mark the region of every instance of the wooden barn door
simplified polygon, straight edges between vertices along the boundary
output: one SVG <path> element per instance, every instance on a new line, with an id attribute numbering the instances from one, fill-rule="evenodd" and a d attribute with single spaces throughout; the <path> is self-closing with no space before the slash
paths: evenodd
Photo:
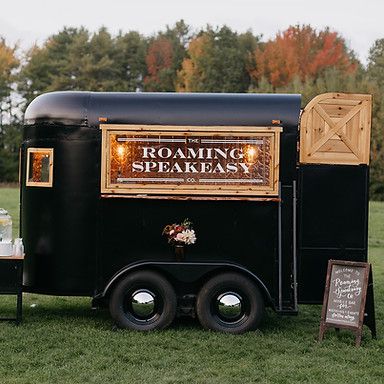
<path id="1" fill-rule="evenodd" d="M 300 137 L 300 163 L 325 164 L 344 164 L 348 165 L 369 164 L 371 116 L 371 105 L 372 99 L 371 95 L 359 94 L 327 93 L 315 97 L 306 107 L 303 112 L 301 120 Z"/>

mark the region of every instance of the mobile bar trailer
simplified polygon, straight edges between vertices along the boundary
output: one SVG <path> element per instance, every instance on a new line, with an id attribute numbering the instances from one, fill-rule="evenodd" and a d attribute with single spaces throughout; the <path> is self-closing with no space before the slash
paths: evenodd
<path id="1" fill-rule="evenodd" d="M 161 329 L 169 325 L 177 315 L 196 315 L 205 328 L 236 333 L 257 329 L 266 305 L 283 314 L 297 314 L 299 303 L 322 303 L 328 259 L 367 261 L 368 193 L 371 95 L 331 93 L 316 96 L 301 112 L 301 95 L 273 94 L 190 94 L 55 92 L 39 96 L 27 107 L 21 154 L 21 235 L 25 244 L 24 291 L 44 294 L 90 296 L 95 304 L 108 304 L 113 318 L 120 327 L 141 330 Z M 186 246 L 181 258 L 175 256 L 174 250 L 162 235 L 163 227 L 186 219 L 193 221 L 197 239 L 196 244 Z"/>

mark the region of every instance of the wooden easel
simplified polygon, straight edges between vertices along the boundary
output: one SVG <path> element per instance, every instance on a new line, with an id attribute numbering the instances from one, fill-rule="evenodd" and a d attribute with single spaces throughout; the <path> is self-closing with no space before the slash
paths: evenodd
<path id="1" fill-rule="evenodd" d="M 330 328 L 336 328 L 337 332 L 341 328 L 350 330 L 355 333 L 355 345 L 360 347 L 362 335 L 363 324 L 367 325 L 371 331 L 372 337 L 376 339 L 376 327 L 374 301 L 372 267 L 370 263 L 355 262 L 335 260 L 329 260 L 328 265 L 321 318 L 319 336 L 319 341 L 323 340 L 325 331 Z M 350 321 L 346 320 L 342 323 L 338 320 L 331 321 L 328 317 L 330 308 L 330 303 L 335 300 L 334 293 L 331 288 L 332 284 L 331 278 L 333 269 L 335 266 L 340 267 L 345 267 L 355 271 L 360 269 L 363 273 L 359 281 L 361 292 L 361 299 L 357 309 L 358 311 L 358 317 Z"/>

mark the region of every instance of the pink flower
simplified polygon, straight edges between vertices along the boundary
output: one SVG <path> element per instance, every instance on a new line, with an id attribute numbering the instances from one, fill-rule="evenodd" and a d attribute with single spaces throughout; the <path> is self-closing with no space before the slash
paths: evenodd
<path id="1" fill-rule="evenodd" d="M 184 237 L 183 233 L 178 233 L 176 236 L 176 241 L 184 242 Z"/>

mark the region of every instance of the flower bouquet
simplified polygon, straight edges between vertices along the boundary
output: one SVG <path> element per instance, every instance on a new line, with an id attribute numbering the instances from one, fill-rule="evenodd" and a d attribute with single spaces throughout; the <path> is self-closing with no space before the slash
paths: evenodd
<path id="1" fill-rule="evenodd" d="M 163 230 L 162 234 L 167 237 L 169 244 L 174 245 L 188 245 L 196 243 L 196 236 L 195 232 L 192 228 L 192 223 L 189 219 L 185 219 L 181 224 L 175 224 L 166 225 Z"/>

